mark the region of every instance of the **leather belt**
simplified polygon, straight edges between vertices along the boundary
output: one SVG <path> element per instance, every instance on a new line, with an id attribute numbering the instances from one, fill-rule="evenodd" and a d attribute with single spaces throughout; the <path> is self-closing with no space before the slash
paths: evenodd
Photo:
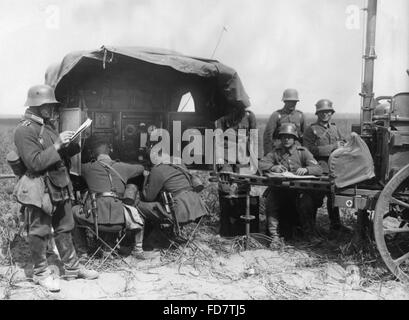
<path id="1" fill-rule="evenodd" d="M 96 197 L 98 198 L 103 197 L 109 197 L 118 198 L 118 199 L 122 198 L 121 196 L 114 192 L 103 192 L 101 193 L 96 193 Z"/>

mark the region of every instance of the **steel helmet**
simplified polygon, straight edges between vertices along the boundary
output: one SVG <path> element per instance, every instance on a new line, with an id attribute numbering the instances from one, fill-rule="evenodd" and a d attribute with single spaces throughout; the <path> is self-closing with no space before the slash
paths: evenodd
<path id="1" fill-rule="evenodd" d="M 332 111 L 332 113 L 335 113 L 335 109 L 334 111 L 332 100 L 331 102 L 329 99 L 322 99 L 318 101 L 315 106 L 316 106 L 316 113 L 314 114 L 318 114 L 318 112 L 325 111 Z"/>
<path id="2" fill-rule="evenodd" d="M 296 89 L 286 89 L 283 93 L 282 101 L 299 101 L 298 92 Z"/>
<path id="3" fill-rule="evenodd" d="M 51 86 L 47 85 L 37 85 L 33 86 L 28 90 L 27 99 L 25 103 L 25 106 L 33 107 L 40 106 L 44 104 L 48 104 L 59 103 L 56 99 L 55 97 L 54 90 Z"/>
<path id="4" fill-rule="evenodd" d="M 288 135 L 292 135 L 297 139 L 299 138 L 295 124 L 291 123 L 283 123 L 282 125 L 281 123 L 280 129 L 278 135 L 278 136 L 286 134 Z"/>

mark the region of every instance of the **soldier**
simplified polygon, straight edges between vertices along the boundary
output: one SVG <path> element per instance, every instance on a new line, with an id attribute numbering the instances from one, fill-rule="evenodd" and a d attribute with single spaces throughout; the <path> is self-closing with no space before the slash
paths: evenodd
<path id="1" fill-rule="evenodd" d="M 317 121 L 307 128 L 304 135 L 303 145 L 310 150 L 310 151 L 319 162 L 325 175 L 329 173 L 328 160 L 331 153 L 336 149 L 343 146 L 346 141 L 335 124 L 330 123 L 332 116 L 335 112 L 332 101 L 326 99 L 321 99 L 316 104 L 316 109 Z M 331 194 L 327 194 L 327 208 L 330 221 L 330 229 L 336 231 L 349 231 L 349 229 L 343 226 L 340 219 L 339 208 L 334 208 L 332 204 L 333 200 Z M 315 197 L 317 209 L 321 207 L 324 195 L 318 193 Z"/>
<path id="2" fill-rule="evenodd" d="M 121 199 L 123 199 L 127 181 L 132 178 L 142 175 L 144 172 L 144 166 L 136 164 L 129 164 L 112 160 L 109 155 L 110 151 L 109 143 L 102 137 L 93 136 L 88 140 L 94 160 L 89 163 L 82 164 L 81 173 L 87 184 L 89 192 L 95 194 L 98 212 L 98 224 L 109 225 L 126 224 L 128 233 L 133 235 L 135 242 L 131 254 L 132 257 L 143 260 L 149 258 L 146 252 L 143 251 L 143 222 L 135 208 L 129 207 L 125 207 Z M 134 216 L 133 221 L 140 221 L 142 224 L 127 224 L 125 216 L 128 213 Z M 86 210 L 91 208 L 91 204 L 89 200 L 86 204 Z M 86 219 L 84 216 L 76 215 L 78 219 Z"/>
<path id="3" fill-rule="evenodd" d="M 257 129 L 257 125 L 256 118 L 253 112 L 242 107 L 237 109 L 233 112 L 217 120 L 216 124 L 216 128 L 220 129 L 224 132 L 229 129 L 235 130 L 233 139 L 238 142 L 238 130 L 242 129 L 246 130 L 247 143 L 245 150 L 235 148 L 234 152 L 241 152 L 245 155 L 250 149 L 250 129 Z M 227 171 L 239 173 L 241 166 L 247 166 L 247 164 L 242 165 L 237 163 L 229 163 L 229 157 L 228 159 L 229 152 L 228 148 L 229 146 L 228 137 L 225 137 L 225 141 L 223 142 L 224 156 L 224 164 L 219 166 L 219 169 L 223 171 Z M 221 206 L 222 215 L 228 213 L 229 208 L 225 207 L 226 203 L 230 203 L 230 200 L 226 202 L 223 198 L 232 191 L 229 184 L 219 183 L 219 202 Z M 247 186 L 243 189 L 236 190 L 237 193 L 245 193 Z M 257 154 L 253 157 L 257 158 Z"/>
<path id="4" fill-rule="evenodd" d="M 70 141 L 73 131 L 65 131 L 58 134 L 52 122 L 54 107 L 60 103 L 55 98 L 53 87 L 46 85 L 37 85 L 30 88 L 25 106 L 29 107 L 26 111 L 22 120 L 15 130 L 14 140 L 18 153 L 27 169 L 25 176 L 33 182 L 35 178 L 42 177 L 47 184 L 47 189 L 55 210 L 47 210 L 31 205 L 25 208 L 26 217 L 29 223 L 29 245 L 34 266 L 33 278 L 34 282 L 51 291 L 59 291 L 59 279 L 53 277 L 48 267 L 46 256 L 47 243 L 53 227 L 55 241 L 59 254 L 64 265 L 65 276 L 69 278 L 77 278 L 94 279 L 98 277 L 98 273 L 81 267 L 72 241 L 71 232 L 74 226 L 74 221 L 71 209 L 71 201 L 73 197 L 73 192 L 69 174 L 69 158 L 80 151 L 79 144 Z M 17 191 L 17 199 L 21 195 Z"/>
<path id="5" fill-rule="evenodd" d="M 291 238 L 293 225 L 299 220 L 307 235 L 310 235 L 314 230 L 314 209 L 313 200 L 309 193 L 292 190 L 287 190 L 271 187 L 267 191 L 266 208 L 267 234 L 274 238 L 280 235 L 286 238 Z M 259 163 L 259 167 L 262 171 L 280 173 L 288 171 L 300 176 L 307 175 L 321 176 L 322 170 L 318 163 L 310 152 L 306 148 L 296 145 L 295 141 L 299 138 L 296 126 L 291 123 L 283 123 L 280 128 L 278 135 L 281 141 L 280 145 L 265 156 Z"/>
<path id="6" fill-rule="evenodd" d="M 162 223 L 173 219 L 165 209 L 163 201 L 161 199 L 161 192 L 164 191 L 170 193 L 174 201 L 173 208 L 177 223 L 184 224 L 195 220 L 207 214 L 206 207 L 198 193 L 194 192 L 187 168 L 182 164 L 174 165 L 169 161 L 165 161 L 166 155 L 162 152 L 162 157 L 158 157 L 157 154 L 151 153 L 150 158 L 153 164 L 150 174 L 146 181 L 143 193 L 144 201 L 140 201 L 137 206 L 149 222 Z"/>
<path id="7" fill-rule="evenodd" d="M 294 89 L 286 89 L 283 93 L 282 101 L 285 103 L 283 108 L 272 113 L 269 119 L 264 132 L 263 139 L 263 143 L 264 155 L 268 154 L 274 147 L 279 145 L 280 142 L 278 137 L 278 133 L 280 129 L 281 123 L 293 123 L 296 127 L 300 142 L 303 135 L 305 123 L 305 117 L 303 113 L 295 108 L 299 100 L 298 92 Z"/>

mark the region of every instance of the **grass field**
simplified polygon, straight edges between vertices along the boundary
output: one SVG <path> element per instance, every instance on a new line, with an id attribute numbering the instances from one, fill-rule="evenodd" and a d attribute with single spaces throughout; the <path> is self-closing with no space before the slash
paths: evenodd
<path id="1" fill-rule="evenodd" d="M 303 244 L 299 246 L 297 250 L 306 250 L 310 256 L 319 260 L 319 265 L 325 265 L 328 261 L 343 264 L 350 263 L 359 265 L 362 277 L 362 283 L 367 286 L 392 279 L 392 276 L 382 263 L 378 253 L 374 251 L 372 246 L 366 251 L 358 249 L 351 253 L 347 253 L 351 245 L 350 238 L 339 240 L 327 240 L 318 245 Z M 9 265 L 13 263 L 10 259 L 14 241 L 22 223 L 18 205 L 12 198 L 11 191 L 15 181 L 10 179 L 5 181 L 0 179 L 0 265 Z M 8 166 L 5 157 L 12 146 L 13 130 L 19 119 L 0 119 L 0 174 L 11 174 L 11 170 Z M 210 218 L 204 227 L 210 227 L 217 230 L 219 224 L 219 209 L 217 184 L 208 182 L 208 174 L 203 172 L 202 177 L 205 182 L 205 191 L 201 194 L 210 211 Z M 336 114 L 334 121 L 345 136 L 349 136 L 351 124 L 359 123 L 359 115 L 350 115 Z M 328 220 L 325 208 L 320 210 L 318 222 L 324 230 L 328 229 Z M 258 116 L 259 141 L 262 145 L 262 136 L 268 117 Z M 353 213 L 344 214 L 344 221 L 349 225 L 353 225 L 355 218 Z M 307 270 L 315 265 L 306 265 L 300 262 L 297 270 Z M 251 191 L 256 195 L 260 195 L 266 187 L 258 187 Z M 315 115 L 307 115 L 307 122 L 312 123 L 315 119 Z M 284 252 L 293 250 L 292 246 L 280 248 Z M 260 220 L 264 219 L 260 206 Z M 216 235 L 210 235 L 218 240 L 217 231 L 215 231 Z M 203 239 L 210 236 L 203 232 Z"/>
<path id="2" fill-rule="evenodd" d="M 9 179 L 7 180 L 0 180 L 0 245 L 10 240 L 19 224 L 18 207 L 16 203 L 13 200 L 10 194 L 15 180 Z M 11 150 L 13 143 L 13 131 L 19 120 L 18 118 L 0 118 L 0 174 L 13 174 L 5 159 L 7 154 Z M 359 123 L 359 115 L 340 114 L 336 114 L 333 120 L 344 135 L 348 136 L 350 132 L 351 124 L 355 123 Z M 211 208 L 215 211 L 218 211 L 217 195 L 217 189 L 213 186 L 209 186 L 206 198 L 209 208 Z M 262 149 L 262 139 L 265 126 L 268 120 L 268 116 L 257 116 L 258 127 L 259 131 L 259 153 Z M 309 124 L 315 121 L 315 115 L 307 114 L 307 123 Z"/>

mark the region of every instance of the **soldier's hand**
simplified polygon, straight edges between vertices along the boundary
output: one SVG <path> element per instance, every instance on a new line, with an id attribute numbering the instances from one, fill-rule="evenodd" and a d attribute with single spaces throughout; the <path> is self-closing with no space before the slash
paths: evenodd
<path id="1" fill-rule="evenodd" d="M 308 169 L 306 168 L 299 168 L 298 170 L 297 168 L 296 175 L 302 176 L 308 173 Z"/>
<path id="2" fill-rule="evenodd" d="M 61 132 L 57 140 L 54 144 L 54 148 L 55 147 L 57 151 L 59 150 L 70 142 L 72 135 L 73 137 L 74 131 L 63 131 L 65 132 Z"/>
<path id="3" fill-rule="evenodd" d="M 149 171 L 145 170 L 143 172 L 143 176 L 146 177 L 148 177 L 150 173 Z"/>
<path id="4" fill-rule="evenodd" d="M 269 170 L 276 173 L 282 173 L 287 171 L 287 170 L 284 166 L 280 165 L 276 165 L 274 166 Z"/>

